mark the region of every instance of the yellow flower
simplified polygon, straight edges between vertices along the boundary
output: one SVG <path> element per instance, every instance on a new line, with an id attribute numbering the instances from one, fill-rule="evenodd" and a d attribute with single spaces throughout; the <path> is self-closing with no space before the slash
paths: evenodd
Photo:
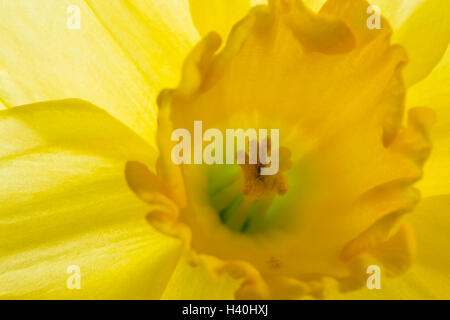
<path id="1" fill-rule="evenodd" d="M 249 0 L 140 0 L 128 1 L 22 0 L 2 3 L 1 17 L 0 84 L 1 181 L 0 230 L 0 297 L 8 298 L 233 298 L 301 298 L 305 297 L 364 298 L 448 298 L 449 239 L 450 173 L 448 90 L 449 74 L 450 4 L 446 0 L 404 1 L 373 0 L 385 16 L 380 30 L 366 27 L 368 2 L 361 0 L 337 0 L 315 1 L 276 0 L 252 8 Z M 254 175 L 251 167 L 175 165 L 170 161 L 170 136 L 172 128 L 191 128 L 193 120 L 203 120 L 205 126 L 216 128 L 280 128 L 282 172 L 273 180 Z M 365 288 L 368 265 L 382 266 L 382 290 Z M 66 8 L 74 4 L 80 8 L 81 30 L 66 29 Z M 69 267 L 79 266 L 81 289 L 68 288 Z M 431 140 L 435 146 L 421 182 L 422 168 L 431 150 Z M 431 139 L 429 129 L 435 117 L 431 107 L 438 113 Z M 163 233 L 178 236 L 180 241 Z"/>

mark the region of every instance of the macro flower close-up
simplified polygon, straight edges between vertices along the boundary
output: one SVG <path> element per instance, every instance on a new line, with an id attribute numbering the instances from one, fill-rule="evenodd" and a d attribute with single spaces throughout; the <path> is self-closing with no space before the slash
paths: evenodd
<path id="1" fill-rule="evenodd" d="M 3 0 L 0 7 L 0 299 L 161 299 L 165 300 L 292 299 L 450 299 L 450 49 L 450 1 L 441 0 Z"/>

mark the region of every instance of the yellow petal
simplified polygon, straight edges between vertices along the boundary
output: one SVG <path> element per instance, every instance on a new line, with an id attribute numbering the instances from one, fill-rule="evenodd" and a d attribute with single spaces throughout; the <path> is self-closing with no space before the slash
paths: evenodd
<path id="1" fill-rule="evenodd" d="M 146 78 L 153 94 L 157 94 L 164 87 L 177 85 L 179 74 L 184 58 L 198 39 L 198 35 L 191 18 L 187 1 L 183 0 L 120 0 L 112 2 L 104 1 L 86 0 L 86 2 L 99 19 L 120 45 L 122 50 L 129 56 Z"/>
<path id="2" fill-rule="evenodd" d="M 21 237 L 14 239 L 25 247 L 15 252 L 2 253 L 0 261 L 0 298 L 50 299 L 159 299 L 178 260 L 179 246 L 177 242 L 155 231 L 141 217 L 146 209 L 136 204 L 133 195 L 128 195 L 126 187 L 121 186 L 120 192 L 106 185 L 97 185 L 94 189 L 103 188 L 105 192 L 96 192 L 96 198 L 88 199 L 84 196 L 69 197 L 64 204 L 65 211 L 39 205 L 38 210 L 48 216 L 60 216 L 49 226 L 48 218 L 35 219 L 27 225 L 7 226 L 23 236 L 30 231 L 34 233 L 40 232 L 39 241 L 25 241 Z M 69 279 L 71 266 L 79 266 L 82 288 L 70 290 L 67 286 Z M 56 230 L 72 230 L 74 225 L 76 230 L 67 234 L 54 234 Z M 109 200 L 108 204 L 98 205 L 99 196 Z M 80 217 L 80 210 L 85 213 Z M 51 233 L 43 238 L 44 233 Z M 2 234 L 1 241 L 5 239 Z M 90 224 L 88 229 L 85 224 Z"/>
<path id="3" fill-rule="evenodd" d="M 155 102 L 156 96 L 162 87 L 175 84 L 178 74 L 178 69 L 189 45 L 197 36 L 190 20 L 187 4 L 180 0 L 143 1 L 145 0 L 107 2 L 103 1 L 61 0 L 19 0 L 2 3 L 0 14 L 0 37 L 2 41 L 2 49 L 0 53 L 0 99 L 7 107 L 47 100 L 71 98 L 79 98 L 87 100 L 107 110 L 114 116 L 120 119 L 150 141 L 155 131 Z M 76 11 L 66 11 L 70 8 L 79 8 L 81 29 L 70 29 L 74 22 Z"/>
<path id="4" fill-rule="evenodd" d="M 371 5 L 375 5 L 379 7 L 383 16 L 387 18 L 392 26 L 397 29 L 399 25 L 403 22 L 420 3 L 425 0 L 367 0 Z M 304 0 L 305 4 L 315 11 L 319 11 L 320 9 L 327 0 Z"/>
<path id="5" fill-rule="evenodd" d="M 407 99 L 407 104 L 410 106 L 428 105 L 438 111 L 438 120 L 437 127 L 450 123 L 450 90 L 448 90 L 448 84 L 450 84 L 450 48 L 448 48 L 443 58 L 433 71 L 427 78 L 409 89 Z"/>
<path id="6" fill-rule="evenodd" d="M 0 156 L 4 158 L 27 154 L 45 146 L 58 146 L 62 148 L 69 148 L 93 154 L 98 154 L 119 160 L 124 162 L 128 159 L 137 159 L 154 165 L 156 157 L 155 149 L 150 146 L 141 138 L 127 127 L 103 110 L 87 102 L 77 99 L 69 99 L 67 100 L 51 101 L 27 105 L 0 111 L 0 118 Z"/>
<path id="7" fill-rule="evenodd" d="M 450 227 L 450 195 L 431 197 L 423 200 L 409 218 L 415 230 L 417 253 L 416 260 L 411 269 L 407 274 L 399 278 L 390 278 L 381 274 L 381 290 L 370 290 L 365 287 L 357 292 L 353 292 L 348 294 L 334 296 L 334 298 L 343 299 L 450 299 L 450 281 L 448 275 L 448 271 L 450 268 L 450 257 L 447 253 L 450 249 L 450 243 L 448 235 L 448 231 Z"/>
<path id="8" fill-rule="evenodd" d="M 446 0 L 429 0 L 424 2 L 419 6 L 415 10 L 394 34 L 393 41 L 401 44 L 407 49 L 410 61 L 404 71 L 405 83 L 410 86 L 425 78 L 439 62 L 446 51 L 450 40 L 450 19 L 447 18 L 450 14 L 450 2 Z"/>
<path id="9" fill-rule="evenodd" d="M 18 107 L 0 112 L 0 204 L 0 297 L 8 298 L 158 298 L 164 289 L 179 256 L 179 243 L 155 232 L 144 219 L 149 207 L 137 199 L 127 186 L 124 176 L 125 159 L 129 157 L 151 162 L 153 151 L 136 134 L 100 109 L 79 101 L 60 101 Z M 81 288 L 70 290 L 67 285 L 71 266 L 78 266 L 81 274 Z"/>
<path id="10" fill-rule="evenodd" d="M 219 277 L 209 273 L 202 267 L 193 267 L 184 259 L 180 259 L 176 268 L 172 275 L 162 296 L 162 299 L 174 300 L 183 299 L 190 299 L 225 300 L 234 299 L 234 292 L 239 288 L 241 280 L 235 280 L 225 274 Z"/>
<path id="11" fill-rule="evenodd" d="M 386 17 L 394 30 L 398 30 L 398 29 L 405 21 L 424 0 L 367 0 L 371 5 L 375 5 L 379 7 L 382 15 Z"/>
<path id="12" fill-rule="evenodd" d="M 192 18 L 197 29 L 201 36 L 204 36 L 210 32 L 214 31 L 220 34 L 223 40 L 227 39 L 227 37 L 233 25 L 246 15 L 250 7 L 250 0 L 189 0 L 189 5 Z"/>
<path id="13" fill-rule="evenodd" d="M 422 201 L 416 210 L 411 216 L 411 222 L 414 226 L 417 240 L 417 268 L 413 268 L 416 281 L 429 291 L 435 298 L 442 299 L 450 299 L 450 281 L 448 274 L 450 267 L 450 239 L 448 235 L 448 230 L 450 230 L 450 195 L 445 195 L 427 198 Z"/>
<path id="14" fill-rule="evenodd" d="M 424 179 L 418 184 L 424 196 L 430 196 L 443 194 L 447 194 L 450 189 L 450 169 L 448 164 L 450 163 L 450 136 L 449 132 L 450 122 L 450 92 L 448 88 L 450 84 L 450 49 L 446 49 L 448 50 L 440 63 L 426 79 L 411 87 L 407 99 L 408 106 L 426 105 L 436 110 L 437 116 L 437 122 L 432 131 L 433 150 L 429 161 L 426 165 Z"/>
<path id="15" fill-rule="evenodd" d="M 250 0 L 250 4 L 253 8 L 253 6 L 262 5 L 267 5 L 268 1 L 269 0 Z"/>

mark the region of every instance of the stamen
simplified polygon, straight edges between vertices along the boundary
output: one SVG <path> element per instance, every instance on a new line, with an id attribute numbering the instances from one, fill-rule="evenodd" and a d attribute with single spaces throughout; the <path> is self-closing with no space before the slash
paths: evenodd
<path id="1" fill-rule="evenodd" d="M 242 201 L 237 209 L 233 212 L 231 216 L 226 223 L 229 228 L 233 231 L 239 232 L 242 228 L 245 222 L 246 222 L 253 210 L 252 211 L 253 206 L 254 208 L 255 200 L 244 197 L 243 201 Z"/>
<path id="2" fill-rule="evenodd" d="M 229 187 L 227 186 L 221 190 L 217 192 L 211 196 L 211 203 L 214 208 L 218 211 L 220 211 L 224 209 L 229 205 L 231 200 L 233 200 L 240 191 L 242 183 L 241 180 L 235 180 Z"/>
<path id="3" fill-rule="evenodd" d="M 266 214 L 272 203 L 275 197 L 276 196 L 271 197 L 259 200 L 256 201 L 255 209 L 254 213 L 251 217 L 251 224 L 249 220 L 249 223 L 245 231 L 250 233 L 254 231 L 263 229 L 266 219 Z"/>
<path id="4" fill-rule="evenodd" d="M 290 152 L 285 148 L 280 148 L 280 171 L 276 174 L 271 176 L 265 175 L 261 175 L 261 168 L 268 166 L 270 166 L 270 163 L 265 165 L 261 163 L 260 159 L 258 157 L 258 164 L 247 164 L 240 165 L 243 173 L 243 187 L 242 192 L 244 196 L 255 199 L 273 198 L 274 194 L 283 195 L 287 192 L 289 188 L 287 180 L 283 172 L 291 167 Z M 270 145 L 270 138 L 268 141 L 268 145 Z"/>

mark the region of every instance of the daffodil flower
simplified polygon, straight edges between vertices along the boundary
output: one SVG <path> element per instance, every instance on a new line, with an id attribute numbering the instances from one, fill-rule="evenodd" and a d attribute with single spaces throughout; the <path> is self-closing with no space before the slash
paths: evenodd
<path id="1" fill-rule="evenodd" d="M 445 0 L 297 0 L 250 1 L 246 0 L 15 0 L 1 3 L 0 110 L 0 297 L 5 298 L 126 298 L 130 299 L 327 298 L 450 298 L 449 268 L 450 150 L 449 77 L 450 3 Z M 194 120 L 202 120 L 206 128 L 280 128 L 280 172 L 273 176 L 260 176 L 257 165 L 176 165 L 170 160 L 172 129 L 192 127 Z M 370 265 L 381 269 L 381 290 L 370 290 L 366 285 Z M 66 28 L 68 6 L 80 8 L 80 29 Z M 380 28 L 368 28 L 372 4 L 381 9 Z M 80 282 L 76 289 L 68 285 L 71 267 L 76 265 Z"/>

